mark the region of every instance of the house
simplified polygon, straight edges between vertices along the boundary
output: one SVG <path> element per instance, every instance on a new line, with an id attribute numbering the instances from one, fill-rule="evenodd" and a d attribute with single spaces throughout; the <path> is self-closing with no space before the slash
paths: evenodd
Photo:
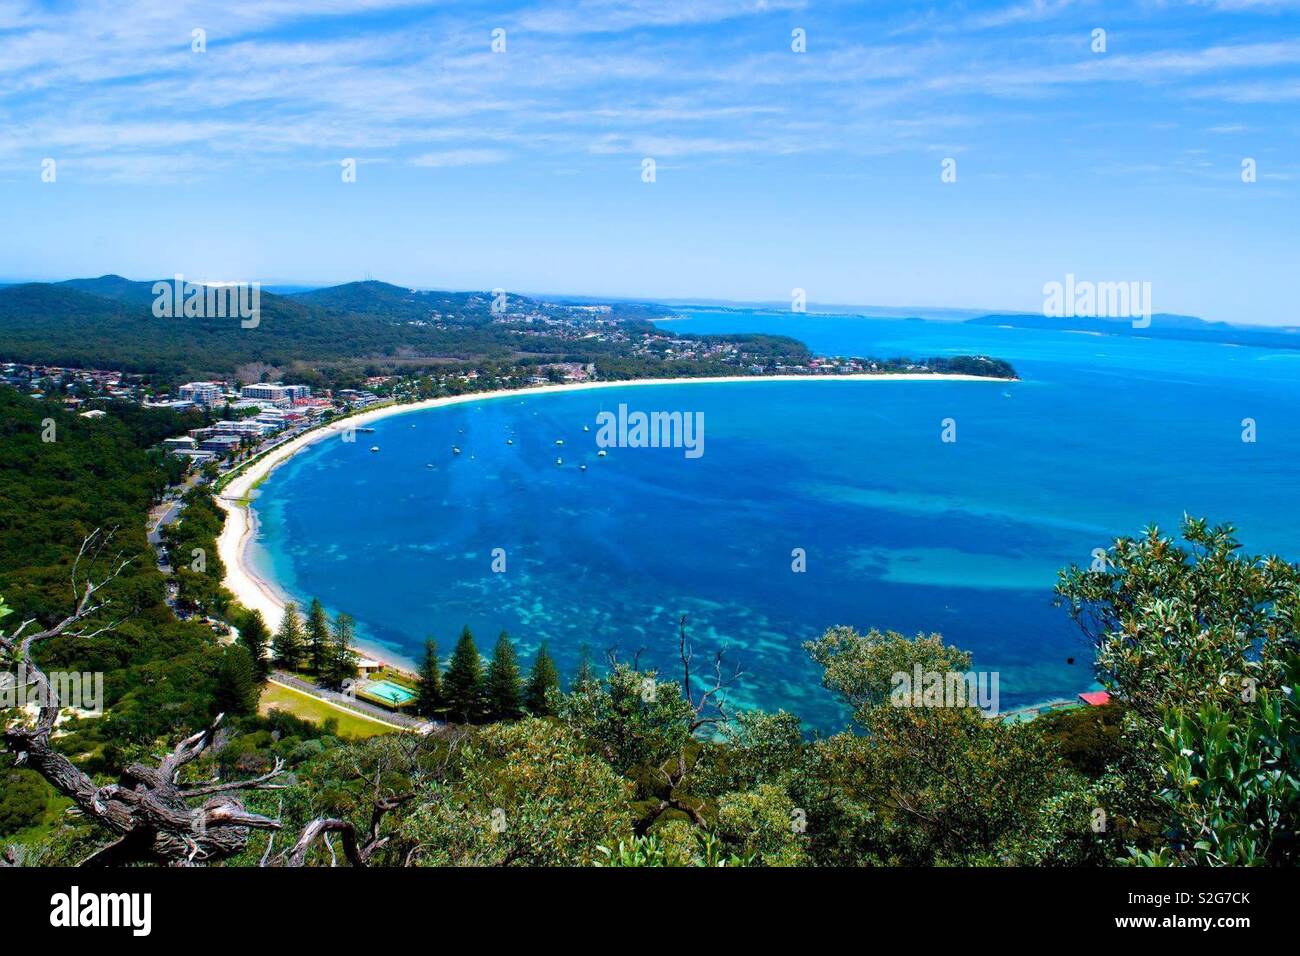
<path id="1" fill-rule="evenodd" d="M 1105 706 L 1111 702 L 1111 696 L 1108 692 L 1102 691 L 1092 691 L 1078 694 L 1079 699 L 1089 706 Z"/>

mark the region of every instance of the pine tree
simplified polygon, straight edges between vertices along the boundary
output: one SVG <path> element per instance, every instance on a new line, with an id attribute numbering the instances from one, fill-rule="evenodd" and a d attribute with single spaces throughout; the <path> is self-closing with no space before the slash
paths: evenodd
<path id="1" fill-rule="evenodd" d="M 313 598 L 310 605 L 306 625 L 308 661 L 311 672 L 320 676 L 325 666 L 326 654 L 331 642 L 329 621 L 319 599 Z"/>
<path id="2" fill-rule="evenodd" d="M 570 683 L 570 691 L 580 691 L 596 682 L 596 676 L 592 665 L 589 646 L 584 643 L 580 648 L 580 657 L 578 667 Z"/>
<path id="3" fill-rule="evenodd" d="M 463 722 L 467 723 L 482 716 L 483 673 L 481 660 L 470 629 L 466 625 L 457 644 L 443 682 L 444 697 L 453 716 Z"/>
<path id="4" fill-rule="evenodd" d="M 425 641 L 425 655 L 419 670 L 419 683 L 416 710 L 420 715 L 427 717 L 437 716 L 444 706 L 440 665 L 436 641 L 430 638 Z"/>
<path id="5" fill-rule="evenodd" d="M 354 619 L 345 613 L 340 613 L 335 619 L 330 642 L 326 649 L 324 664 L 326 686 L 339 688 L 348 680 L 357 675 L 356 656 L 352 649 L 355 625 Z"/>
<path id="6" fill-rule="evenodd" d="M 560 688 L 559 674 L 555 664 L 548 652 L 547 646 L 544 642 L 539 649 L 531 669 L 525 692 L 525 703 L 529 712 L 537 717 L 554 716 L 555 712 L 549 699 L 551 689 L 558 692 Z"/>
<path id="7" fill-rule="evenodd" d="M 301 664 L 305 640 L 305 631 L 295 602 L 288 602 L 285 607 L 280 627 L 272 642 L 273 659 L 281 666 L 295 671 Z"/>
<path id="8" fill-rule="evenodd" d="M 260 690 L 256 681 L 251 656 L 245 647 L 237 644 L 225 648 L 216 671 L 215 703 L 219 711 L 229 715 L 251 714 L 256 711 L 260 695 Z"/>
<path id="9" fill-rule="evenodd" d="M 520 673 L 514 648 L 507 632 L 501 631 L 487 673 L 487 694 L 490 713 L 494 720 L 511 720 L 519 718 L 522 714 L 522 690 Z"/>
<path id="10" fill-rule="evenodd" d="M 250 654 L 254 678 L 259 684 L 266 680 L 269 670 L 269 662 L 266 656 L 267 645 L 270 638 L 269 630 L 260 611 L 254 610 L 248 614 L 239 630 L 239 641 Z"/>

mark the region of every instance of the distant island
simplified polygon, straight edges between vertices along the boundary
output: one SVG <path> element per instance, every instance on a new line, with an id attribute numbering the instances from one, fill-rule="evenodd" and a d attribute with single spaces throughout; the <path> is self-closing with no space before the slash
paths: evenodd
<path id="1" fill-rule="evenodd" d="M 1196 341 L 1269 348 L 1300 349 L 1300 327 L 1237 326 L 1222 322 L 1209 322 L 1196 317 L 1175 314 L 1157 313 L 1151 316 L 1149 325 L 1136 327 L 1126 318 L 1076 317 L 1051 317 L 1035 313 L 987 314 L 966 320 L 964 324 L 1061 331 L 1073 331 L 1133 337 Z"/>

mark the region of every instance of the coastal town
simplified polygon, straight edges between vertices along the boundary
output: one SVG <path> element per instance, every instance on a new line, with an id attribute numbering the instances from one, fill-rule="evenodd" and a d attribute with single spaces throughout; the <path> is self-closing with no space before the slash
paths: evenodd
<path id="1" fill-rule="evenodd" d="M 191 381 L 172 387 L 152 381 L 150 376 L 118 370 L 4 362 L 0 367 L 0 381 L 37 400 L 54 400 L 89 419 L 103 416 L 115 401 L 145 408 L 202 415 L 203 424 L 161 440 L 162 450 L 195 466 L 214 465 L 219 474 L 241 459 L 257 454 L 263 443 L 296 434 L 330 418 L 385 402 L 409 401 L 492 390 L 619 380 L 625 376 L 599 373 L 596 362 L 562 361 L 532 365 L 462 367 L 435 374 L 370 376 L 357 383 L 362 387 L 315 390 L 307 384 L 273 381 L 240 382 L 232 380 Z M 965 357 L 971 368 L 941 368 L 936 361 L 882 361 L 857 357 L 809 356 L 798 361 L 775 359 L 760 363 L 747 342 L 629 332 L 622 322 L 585 316 L 579 320 L 529 316 L 523 321 L 563 326 L 571 335 L 624 345 L 631 357 L 680 372 L 706 374 L 716 371 L 743 376 L 820 376 L 904 373 L 921 375 L 971 371 L 991 377 L 1008 374 L 1009 367 L 983 356 Z"/>

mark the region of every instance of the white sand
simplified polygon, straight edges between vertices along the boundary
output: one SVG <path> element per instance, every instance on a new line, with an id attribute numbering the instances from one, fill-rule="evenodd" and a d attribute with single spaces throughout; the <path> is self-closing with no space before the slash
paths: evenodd
<path id="1" fill-rule="evenodd" d="M 256 518 L 252 508 L 239 505 L 239 500 L 276 467 L 307 446 L 349 428 L 359 428 L 385 417 L 449 405 L 548 393 L 635 386 L 775 382 L 863 382 L 936 381 L 1005 382 L 1013 380 L 956 374 L 952 375 L 895 373 L 887 374 L 742 376 L 609 381 L 550 385 L 519 389 L 508 389 L 431 399 L 414 403 L 389 405 L 366 411 L 315 428 L 282 445 L 236 474 L 216 500 L 228 515 L 218 540 L 218 552 L 227 572 L 223 582 L 243 606 L 260 611 L 272 632 L 278 628 L 287 598 L 273 583 L 258 576 L 247 559 L 247 548 L 256 535 Z M 412 668 L 413 662 L 394 655 L 392 651 L 359 643 L 358 650 L 399 667 Z"/>

